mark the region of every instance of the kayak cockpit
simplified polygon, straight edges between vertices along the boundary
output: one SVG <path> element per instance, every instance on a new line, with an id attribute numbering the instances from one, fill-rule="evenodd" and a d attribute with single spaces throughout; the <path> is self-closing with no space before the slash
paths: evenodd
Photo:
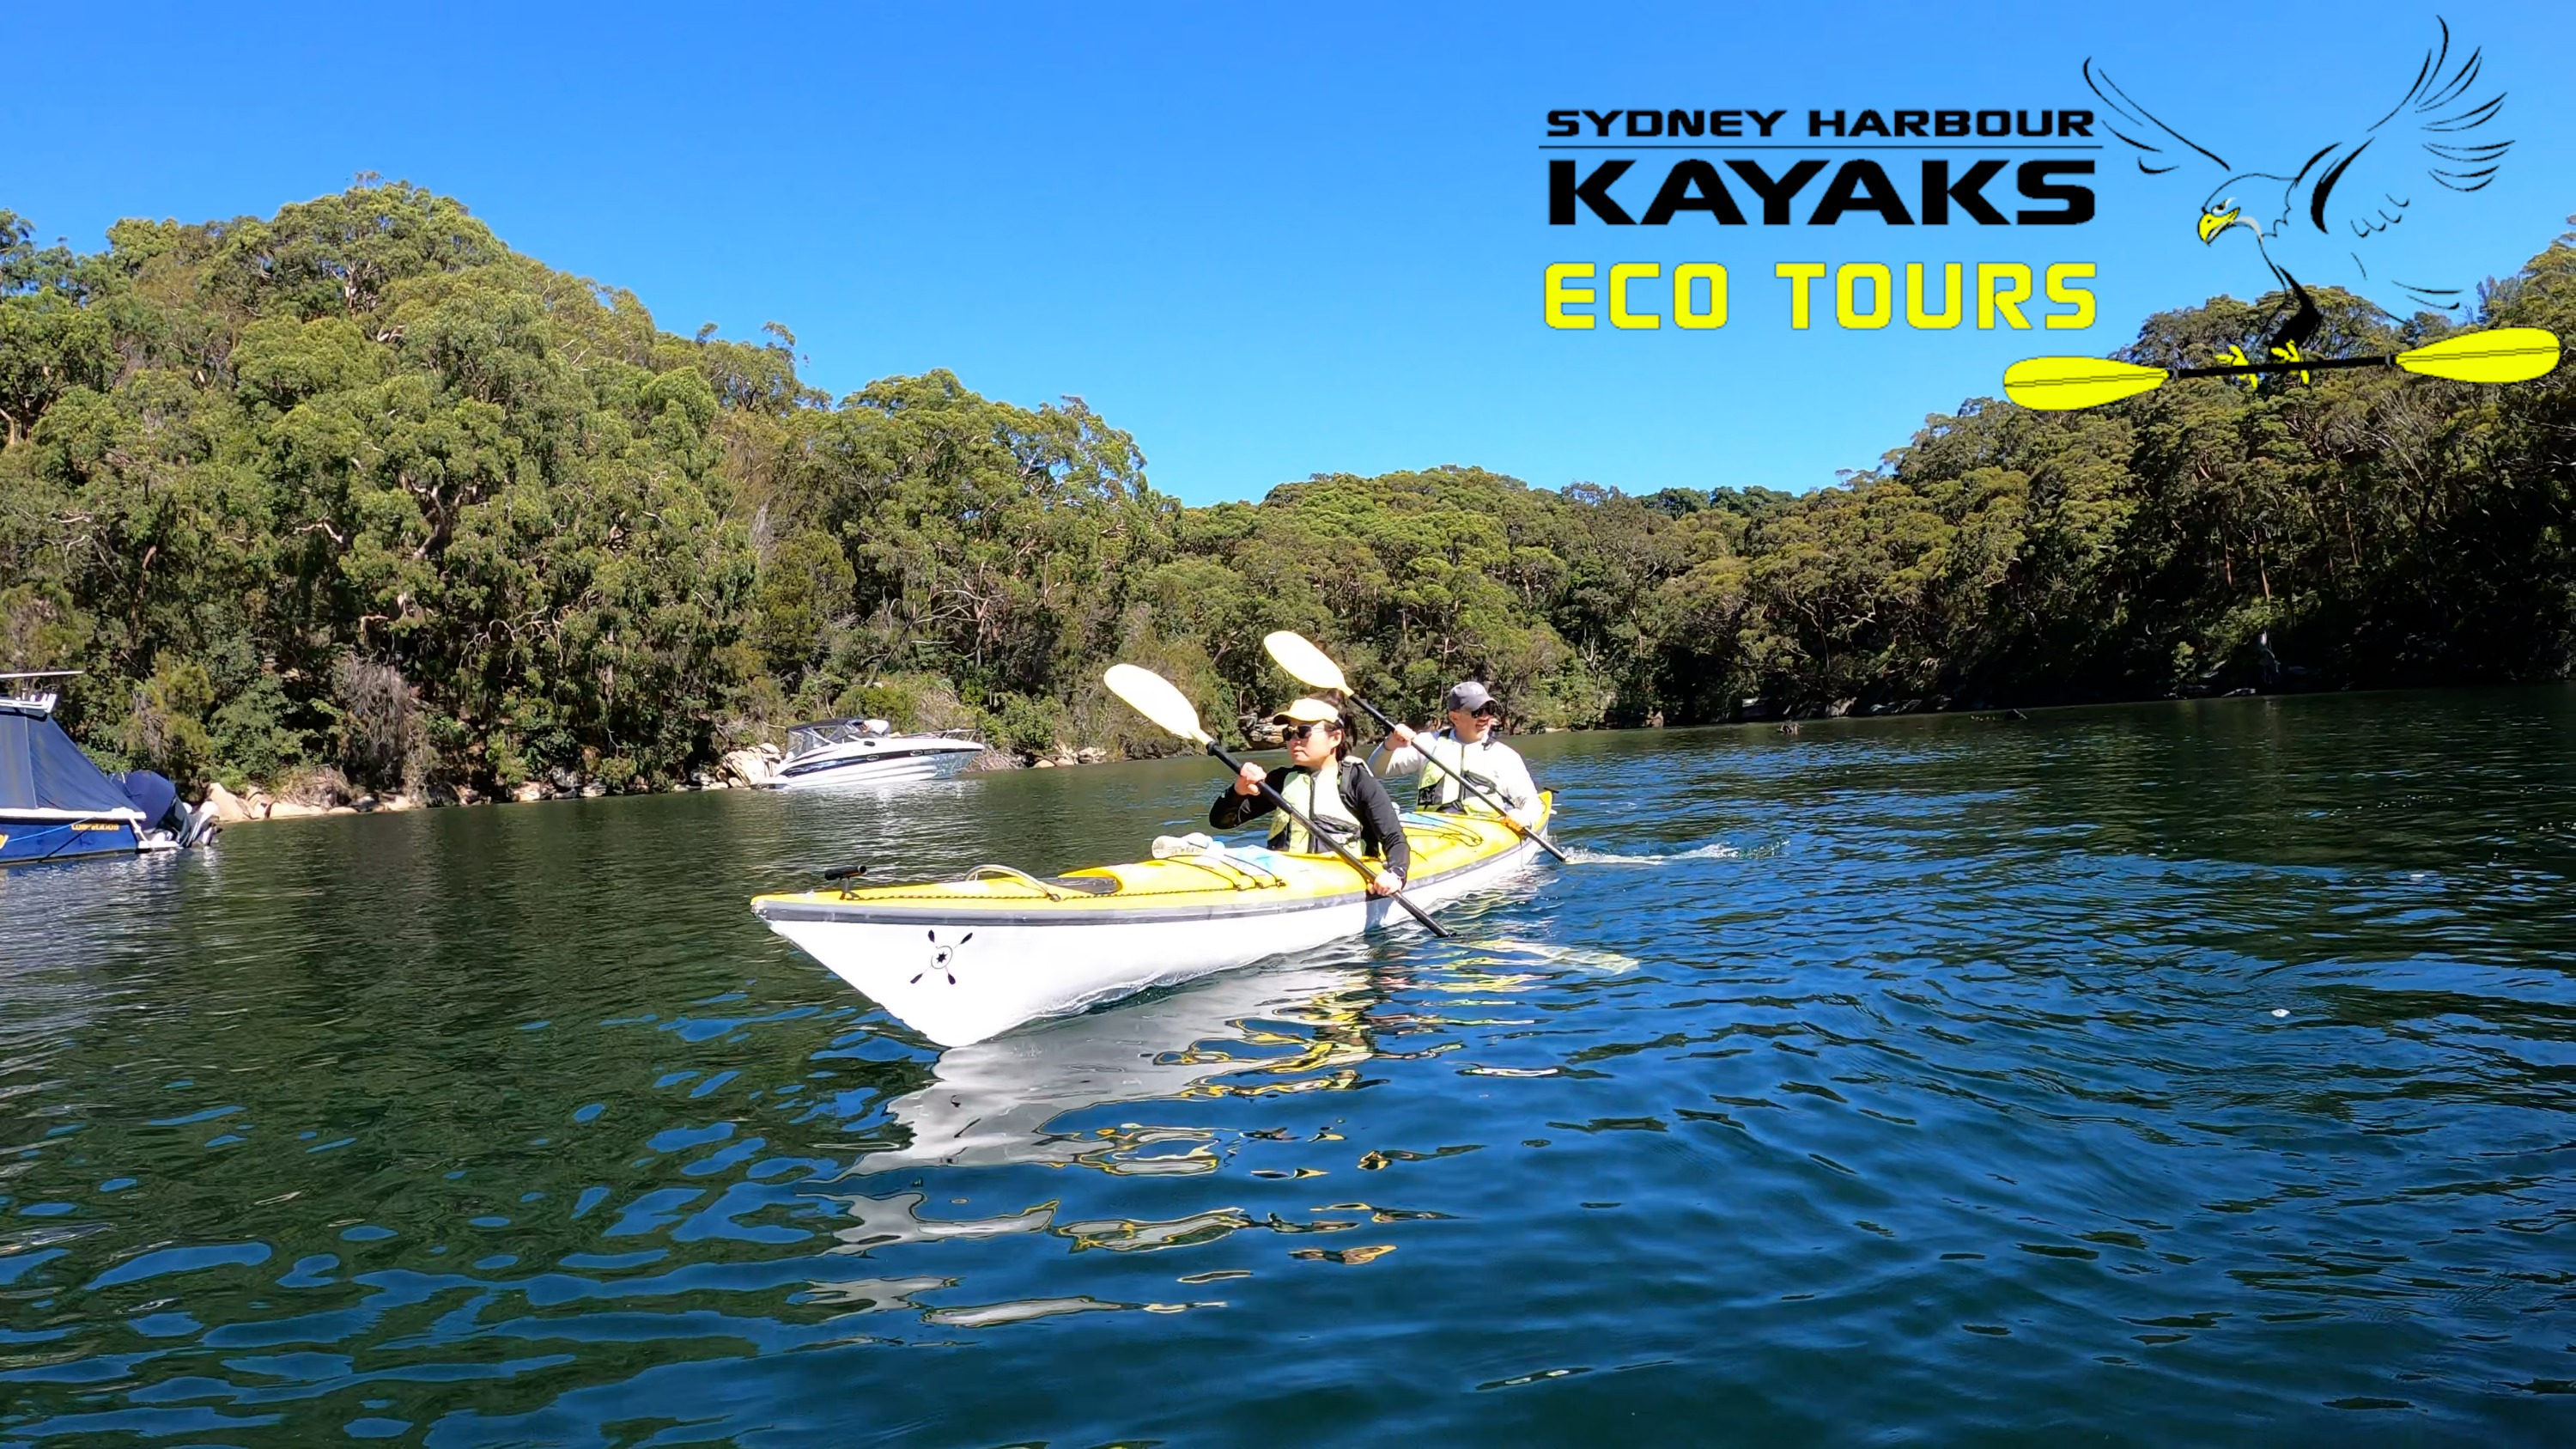
<path id="1" fill-rule="evenodd" d="M 1011 880 L 1033 887 L 1052 899 L 1059 899 L 1067 892 L 1094 896 L 1116 894 L 1123 885 L 1116 876 L 1097 869 L 1092 872 L 1053 876 L 1041 878 L 1007 865 L 987 864 L 975 868 L 967 878 L 978 880 Z"/>

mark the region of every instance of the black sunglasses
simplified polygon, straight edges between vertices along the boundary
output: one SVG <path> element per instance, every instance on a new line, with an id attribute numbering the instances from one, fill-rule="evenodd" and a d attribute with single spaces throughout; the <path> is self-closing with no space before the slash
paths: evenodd
<path id="1" fill-rule="evenodd" d="M 1291 726 L 1283 730 L 1283 741 L 1304 741 L 1316 730 L 1332 730 L 1338 733 L 1340 726 L 1327 722 L 1316 722 Z"/>

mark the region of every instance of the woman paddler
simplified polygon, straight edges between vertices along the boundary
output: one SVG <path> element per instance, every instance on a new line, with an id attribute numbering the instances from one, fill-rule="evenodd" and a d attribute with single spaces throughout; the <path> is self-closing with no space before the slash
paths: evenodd
<path id="1" fill-rule="evenodd" d="M 1384 787 L 1363 761 L 1348 759 L 1346 722 L 1336 706 L 1311 696 L 1297 700 L 1271 719 L 1281 727 L 1294 764 L 1274 777 L 1247 761 L 1231 787 L 1214 801 L 1207 816 L 1212 829 L 1229 831 L 1274 810 L 1257 788 L 1267 778 L 1282 798 L 1346 846 L 1356 837 L 1362 844 L 1359 855 L 1384 858 L 1385 866 L 1368 884 L 1369 894 L 1385 896 L 1403 888 L 1410 866 L 1410 852 L 1397 808 Z M 1295 854 L 1326 854 L 1330 847 L 1312 839 L 1304 826 L 1283 813 L 1268 839 L 1272 848 Z"/>

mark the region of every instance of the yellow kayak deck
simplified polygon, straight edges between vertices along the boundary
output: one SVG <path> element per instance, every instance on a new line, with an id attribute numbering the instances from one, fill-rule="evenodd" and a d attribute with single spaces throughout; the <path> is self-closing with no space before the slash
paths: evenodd
<path id="1" fill-rule="evenodd" d="M 1332 854 L 1293 854 L 1257 846 L 1222 846 L 1218 850 L 1078 869 L 1058 876 L 1038 877 L 1007 866 L 983 865 L 965 879 L 761 895 L 751 903 L 762 916 L 842 916 L 854 907 L 933 911 L 970 921 L 983 911 L 1023 914 L 1034 909 L 1071 918 L 1093 916 L 1112 918 L 1144 909 L 1243 901 L 1249 893 L 1267 904 L 1320 903 L 1364 892 L 1366 879 Z M 1422 885 L 1508 852 L 1528 839 L 1519 828 L 1493 815 L 1404 813 L 1401 820 L 1413 857 L 1408 884 Z M 1547 825 L 1553 799 L 1545 795 L 1536 831 Z"/>

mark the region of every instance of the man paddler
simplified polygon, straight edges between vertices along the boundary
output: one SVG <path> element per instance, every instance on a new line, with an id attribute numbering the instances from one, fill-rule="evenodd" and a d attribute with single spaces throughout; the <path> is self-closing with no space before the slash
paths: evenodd
<path id="1" fill-rule="evenodd" d="M 1449 726 L 1426 734 L 1399 723 L 1388 737 L 1398 748 L 1386 760 L 1386 773 L 1392 777 L 1421 769 L 1417 785 L 1417 807 L 1427 811 L 1493 814 L 1493 807 L 1460 785 L 1461 775 L 1508 808 L 1510 817 L 1525 827 L 1535 827 L 1541 812 L 1540 794 L 1521 756 L 1497 738 L 1496 729 L 1503 711 L 1482 681 L 1466 680 L 1451 687 L 1442 700 Z"/>
<path id="2" fill-rule="evenodd" d="M 1207 817 L 1212 830 L 1230 830 L 1274 811 L 1258 788 L 1266 778 L 1282 799 L 1347 847 L 1359 841 L 1358 855 L 1383 858 L 1384 865 L 1367 887 L 1371 895 L 1389 895 L 1402 888 L 1412 860 L 1397 808 L 1384 786 L 1362 761 L 1348 759 L 1346 722 L 1336 705 L 1311 697 L 1299 699 L 1271 719 L 1283 732 L 1293 764 L 1273 777 L 1256 764 L 1246 761 L 1233 785 L 1213 802 Z M 1312 839 L 1304 825 L 1283 813 L 1268 839 L 1272 848 L 1295 854 L 1327 854 L 1332 847 Z"/>

